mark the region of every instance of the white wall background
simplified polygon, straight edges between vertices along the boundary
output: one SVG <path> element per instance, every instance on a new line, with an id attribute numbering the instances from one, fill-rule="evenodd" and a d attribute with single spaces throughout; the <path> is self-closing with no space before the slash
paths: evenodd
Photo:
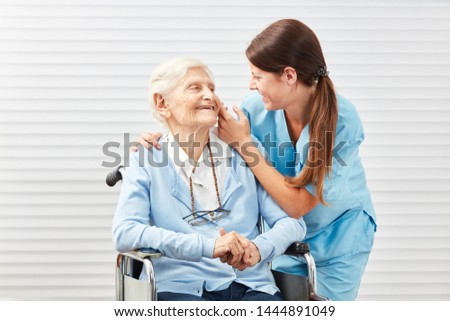
<path id="1" fill-rule="evenodd" d="M 273 1 L 231 0 L 224 1 L 80 0 L 2 0 L 0 7 L 0 298 L 20 300 L 112 300 L 114 296 L 114 252 L 109 231 L 119 189 L 105 186 L 104 179 L 109 170 L 100 164 L 113 160 L 102 153 L 102 146 L 109 141 L 121 142 L 119 152 L 123 154 L 123 133 L 130 133 L 133 140 L 140 132 L 154 128 L 147 105 L 147 78 L 156 64 L 169 58 L 184 55 L 199 57 L 209 64 L 215 74 L 219 93 L 228 105 L 238 104 L 247 91 L 249 75 L 244 53 L 247 44 L 256 33 L 275 20 L 288 17 L 300 19 L 314 29 L 321 40 L 333 79 L 338 89 L 356 104 L 363 120 L 367 138 L 361 151 L 379 220 L 375 246 L 360 291 L 359 300 L 450 300 L 450 2 L 445 0 L 314 1 Z"/>

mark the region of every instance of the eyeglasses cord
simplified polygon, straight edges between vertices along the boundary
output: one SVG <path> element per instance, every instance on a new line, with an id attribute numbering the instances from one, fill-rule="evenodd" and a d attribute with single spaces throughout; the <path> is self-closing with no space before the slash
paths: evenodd
<path id="1" fill-rule="evenodd" d="M 210 143 L 208 139 L 207 146 L 211 163 L 212 171 L 216 192 L 217 199 L 218 201 L 219 207 L 222 207 L 221 201 L 218 188 L 217 177 L 216 177 L 214 161 L 212 154 Z M 195 210 L 195 203 L 193 189 L 192 175 L 195 173 L 196 167 L 198 162 L 196 161 L 194 166 L 192 170 L 192 174 L 189 178 L 189 184 L 191 200 L 191 207 L 193 218 L 196 219 Z M 211 216 L 214 214 L 212 213 L 209 215 Z"/>

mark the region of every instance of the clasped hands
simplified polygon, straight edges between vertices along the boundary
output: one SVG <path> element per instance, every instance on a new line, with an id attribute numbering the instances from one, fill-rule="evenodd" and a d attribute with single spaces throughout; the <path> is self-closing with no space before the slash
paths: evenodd
<path id="1" fill-rule="evenodd" d="M 220 235 L 216 240 L 214 249 L 213 258 L 220 258 L 221 262 L 226 263 L 241 271 L 258 263 L 261 258 L 259 250 L 255 244 L 243 236 L 234 231 L 228 233 L 222 228 L 219 229 Z"/>

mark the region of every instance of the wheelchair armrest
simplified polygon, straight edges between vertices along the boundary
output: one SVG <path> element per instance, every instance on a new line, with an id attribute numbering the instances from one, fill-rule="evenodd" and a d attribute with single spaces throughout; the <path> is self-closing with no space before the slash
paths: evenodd
<path id="1" fill-rule="evenodd" d="M 155 301 L 157 296 L 156 287 L 156 283 L 152 260 L 160 258 L 162 254 L 158 251 L 153 249 L 138 249 L 133 251 L 117 254 L 116 271 L 116 300 L 122 301 L 125 300 L 125 294 L 132 291 L 125 285 L 128 284 L 134 279 L 139 279 L 143 268 L 145 270 L 147 277 L 145 281 L 147 292 L 146 294 L 147 300 Z"/>
<path id="2" fill-rule="evenodd" d="M 296 241 L 289 246 L 286 250 L 284 254 L 290 256 L 301 257 L 305 260 L 307 267 L 309 283 L 310 291 L 309 289 L 310 297 L 310 301 L 328 301 L 329 299 L 325 297 L 321 296 L 317 294 L 317 284 L 316 267 L 315 262 L 310 252 L 310 247 L 308 243 Z"/>
<path id="3" fill-rule="evenodd" d="M 129 252 L 129 253 L 142 259 L 149 258 L 157 259 L 161 257 L 163 255 L 157 250 L 155 250 L 151 248 L 147 248 L 145 249 L 140 249 L 133 251 Z"/>
<path id="4" fill-rule="evenodd" d="M 286 249 L 286 250 L 284 254 L 286 255 L 295 256 L 304 256 L 305 254 L 310 252 L 310 248 L 308 243 L 306 243 L 297 241 L 293 243 Z"/>

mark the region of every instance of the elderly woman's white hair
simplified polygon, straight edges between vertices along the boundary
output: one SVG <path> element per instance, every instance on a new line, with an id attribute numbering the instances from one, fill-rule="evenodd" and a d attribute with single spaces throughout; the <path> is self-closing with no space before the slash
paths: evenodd
<path id="1" fill-rule="evenodd" d="M 149 95 L 150 105 L 156 121 L 165 126 L 166 124 L 164 118 L 160 115 L 155 106 L 154 94 L 160 94 L 164 96 L 170 95 L 171 92 L 175 89 L 179 82 L 186 74 L 190 68 L 200 68 L 206 71 L 213 80 L 213 76 L 209 68 L 201 61 L 194 58 L 182 57 L 180 58 L 172 59 L 157 66 L 150 76 L 149 85 L 150 90 Z"/>

